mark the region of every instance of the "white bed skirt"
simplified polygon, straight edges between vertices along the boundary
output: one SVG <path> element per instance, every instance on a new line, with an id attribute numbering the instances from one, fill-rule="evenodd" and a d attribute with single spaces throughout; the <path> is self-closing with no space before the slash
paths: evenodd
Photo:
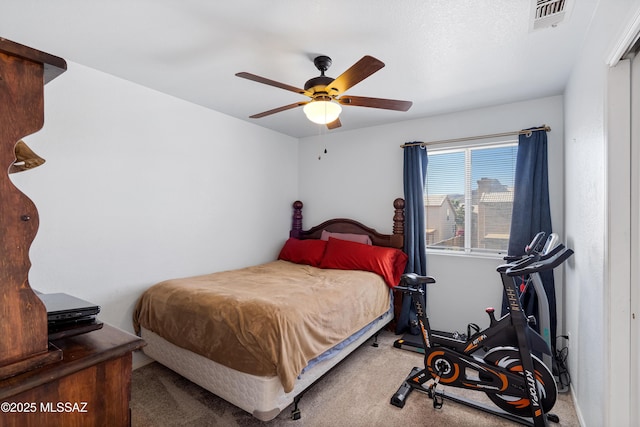
<path id="1" fill-rule="evenodd" d="M 332 358 L 321 361 L 305 371 L 297 380 L 293 390 L 286 394 L 278 377 L 262 377 L 240 372 L 210 360 L 202 356 L 172 344 L 153 332 L 142 328 L 141 336 L 148 344 L 142 349 L 145 354 L 177 373 L 263 421 L 268 421 L 276 417 L 279 413 L 293 402 L 295 397 L 307 388 L 387 324 L 393 317 L 393 312 L 389 311 L 361 336 L 345 347 Z"/>

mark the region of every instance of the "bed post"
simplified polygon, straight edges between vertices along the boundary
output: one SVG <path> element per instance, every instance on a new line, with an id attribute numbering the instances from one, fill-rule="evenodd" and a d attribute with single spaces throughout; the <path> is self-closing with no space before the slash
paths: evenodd
<path id="1" fill-rule="evenodd" d="M 295 201 L 292 206 L 293 206 L 293 210 L 292 223 L 290 233 L 290 237 L 299 239 L 301 237 L 302 227 L 302 217 L 303 219 L 302 213 L 303 203 L 300 201 Z"/>
<path id="2" fill-rule="evenodd" d="M 394 199 L 393 205 L 395 209 L 393 220 L 393 225 L 392 246 L 402 249 L 404 248 L 404 223 L 405 219 L 404 214 L 405 201 L 401 198 Z"/>

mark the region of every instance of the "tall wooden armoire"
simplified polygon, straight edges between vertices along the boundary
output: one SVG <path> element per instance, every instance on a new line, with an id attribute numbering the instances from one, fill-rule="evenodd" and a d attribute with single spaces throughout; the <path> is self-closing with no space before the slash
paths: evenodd
<path id="1" fill-rule="evenodd" d="M 39 225 L 38 212 L 33 202 L 13 185 L 9 177 L 9 170 L 22 170 L 16 161 L 17 144 L 20 139 L 39 130 L 44 124 L 44 85 L 66 70 L 66 62 L 61 58 L 0 38 L 0 162 L 2 170 L 0 174 L 0 425 L 4 427 L 34 427 L 63 426 L 67 427 L 114 426 L 125 427 L 130 425 L 131 418 L 129 406 L 131 387 L 132 352 L 145 344 L 140 338 L 108 325 L 91 332 L 49 339 L 46 308 L 29 284 L 28 276 L 31 265 L 29 251 Z"/>
<path id="2" fill-rule="evenodd" d="M 49 348 L 48 340 L 46 308 L 28 284 L 28 275 L 30 267 L 29 250 L 37 232 L 39 221 L 37 209 L 31 200 L 14 186 L 9 177 L 9 169 L 15 161 L 15 146 L 20 139 L 41 129 L 44 122 L 44 84 L 66 71 L 66 62 L 62 59 L 10 41 L 0 38 L 0 264 L 0 379 L 62 358 L 59 350 Z"/>

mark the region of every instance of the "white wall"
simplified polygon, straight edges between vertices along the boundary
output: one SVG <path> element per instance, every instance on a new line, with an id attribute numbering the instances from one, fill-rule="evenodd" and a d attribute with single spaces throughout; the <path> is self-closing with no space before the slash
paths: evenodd
<path id="1" fill-rule="evenodd" d="M 566 188 L 565 218 L 567 239 L 575 254 L 566 271 L 567 308 L 566 312 L 567 332 L 571 334 L 569 356 L 569 364 L 573 386 L 573 391 L 582 423 L 588 426 L 617 425 L 632 425 L 638 421 L 629 422 L 629 405 L 637 405 L 637 402 L 629 402 L 629 390 L 611 380 L 622 369 L 622 376 L 626 367 L 615 363 L 611 356 L 616 350 L 616 342 L 611 342 L 607 327 L 611 314 L 607 307 L 611 286 L 616 285 L 609 282 L 608 260 L 610 245 L 616 246 L 617 242 L 608 240 L 608 200 L 612 194 L 607 194 L 607 188 L 616 191 L 616 182 L 609 182 L 606 109 L 608 68 L 606 62 L 628 21 L 640 7 L 639 0 L 601 0 L 585 42 L 581 58 L 575 66 L 565 92 L 565 128 L 566 150 L 565 174 Z"/>
<path id="2" fill-rule="evenodd" d="M 274 259 L 288 235 L 291 216 L 291 204 L 297 197 L 297 140 L 206 109 L 70 62 L 68 71 L 45 86 L 45 125 L 41 131 L 23 139 L 48 162 L 36 169 L 12 175 L 12 181 L 37 205 L 41 226 L 29 252 L 32 265 L 29 276 L 32 287 L 44 292 L 67 292 L 102 305 L 100 320 L 132 332 L 132 309 L 141 292 L 158 281 L 244 266 Z"/>
<path id="3" fill-rule="evenodd" d="M 306 227 L 335 216 L 351 216 L 386 233 L 392 231 L 393 199 L 402 196 L 402 142 L 418 140 L 428 141 L 515 130 L 542 124 L 549 124 L 550 174 L 553 226 L 576 252 L 566 269 L 566 287 L 558 280 L 559 303 L 564 296 L 566 325 L 557 331 L 571 333 L 569 363 L 577 406 L 583 425 L 606 425 L 616 415 L 602 409 L 608 375 L 604 301 L 607 293 L 605 257 L 606 188 L 605 139 L 606 57 L 621 25 L 638 7 L 638 0 L 601 0 L 581 60 L 576 65 L 565 95 L 451 114 L 354 131 L 347 131 L 296 140 L 150 90 L 76 64 L 45 87 L 45 127 L 24 140 L 48 162 L 40 168 L 11 176 L 16 185 L 35 202 L 40 214 L 40 228 L 31 249 L 30 283 L 43 292 L 69 292 L 102 305 L 101 319 L 130 332 L 133 304 L 142 291 L 159 280 L 242 266 L 268 260 L 276 254 L 289 229 L 291 200 L 303 199 Z M 495 269 L 498 259 L 464 258 L 429 255 L 429 272 L 439 280 L 430 290 L 429 299 L 434 329 L 465 329 L 467 321 L 485 324 L 484 306 L 500 304 L 500 287 Z M 274 225 L 263 229 L 264 221 Z"/>
<path id="4" fill-rule="evenodd" d="M 551 202 L 553 229 L 563 236 L 563 99 L 561 95 L 541 99 L 455 113 L 360 130 L 332 133 L 301 139 L 299 151 L 299 194 L 305 205 L 303 213 L 305 228 L 332 217 L 341 216 L 353 217 L 385 233 L 392 232 L 393 200 L 403 196 L 402 172 L 403 156 L 401 143 L 413 141 L 429 141 L 513 131 L 546 124 L 552 129 L 548 135 Z M 428 291 L 428 308 L 434 329 L 466 331 L 467 323 L 474 322 L 481 326 L 489 324 L 484 310 L 488 306 L 500 307 L 502 290 L 500 281 L 495 269 L 501 262 L 501 258 L 488 258 L 449 256 L 429 254 L 427 271 L 438 280 Z M 562 297 L 561 275 L 557 282 L 557 296 Z"/>

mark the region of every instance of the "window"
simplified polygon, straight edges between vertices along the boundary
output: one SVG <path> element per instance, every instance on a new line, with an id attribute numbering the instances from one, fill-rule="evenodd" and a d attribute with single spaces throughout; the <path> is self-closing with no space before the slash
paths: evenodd
<path id="1" fill-rule="evenodd" d="M 429 148 L 427 173 L 424 196 L 426 224 L 426 240 L 428 249 L 447 251 L 497 253 L 505 253 L 508 248 L 513 200 L 513 191 L 517 153 L 517 142 L 510 141 L 503 143 L 495 143 L 487 145 L 437 149 Z"/>

